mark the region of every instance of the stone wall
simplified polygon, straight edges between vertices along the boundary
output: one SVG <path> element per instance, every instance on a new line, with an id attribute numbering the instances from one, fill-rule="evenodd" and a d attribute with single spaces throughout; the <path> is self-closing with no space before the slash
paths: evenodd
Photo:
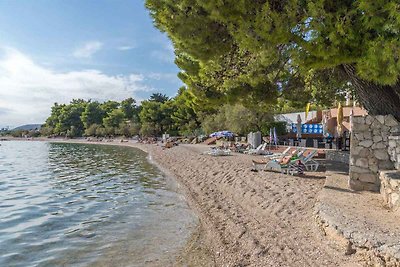
<path id="1" fill-rule="evenodd" d="M 391 170 L 393 171 L 380 171 L 381 187 L 380 191 L 385 202 L 390 209 L 396 211 L 400 211 L 400 172 L 396 170 Z"/>
<path id="2" fill-rule="evenodd" d="M 389 136 L 389 141 L 388 152 L 390 156 L 391 161 L 394 162 L 394 167 L 398 170 L 400 170 L 400 135 L 398 135 L 400 133 L 393 133 L 396 134 L 396 135 Z"/>
<path id="3" fill-rule="evenodd" d="M 394 163 L 390 160 L 390 156 L 388 151 L 389 143 L 389 136 L 394 133 L 400 132 L 400 125 L 393 116 L 377 116 L 366 115 L 366 116 L 353 118 L 351 141 L 350 162 L 350 171 L 349 186 L 354 190 L 362 190 L 379 191 L 380 187 L 379 170 L 390 170 L 394 169 Z"/>
<path id="4" fill-rule="evenodd" d="M 336 161 L 344 163 L 349 164 L 350 158 L 350 153 L 347 151 L 330 150 L 326 150 L 325 152 L 326 154 L 326 158 L 327 160 Z"/>

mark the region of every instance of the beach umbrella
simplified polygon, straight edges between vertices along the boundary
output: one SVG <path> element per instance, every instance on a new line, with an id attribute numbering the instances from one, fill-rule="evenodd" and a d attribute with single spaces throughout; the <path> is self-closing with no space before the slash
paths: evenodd
<path id="1" fill-rule="evenodd" d="M 338 137 L 340 137 L 342 136 L 343 128 L 342 121 L 343 123 L 343 108 L 340 102 L 339 103 L 337 113 L 337 133 Z"/>
<path id="2" fill-rule="evenodd" d="M 215 132 L 209 135 L 211 137 L 233 137 L 236 135 L 232 132 L 228 131 L 217 131 L 219 132 Z"/>
<path id="3" fill-rule="evenodd" d="M 296 134 L 298 139 L 302 138 L 301 137 L 302 129 L 302 122 L 300 114 L 298 114 L 297 119 L 297 124 L 296 126 L 297 130 L 297 134 Z"/>

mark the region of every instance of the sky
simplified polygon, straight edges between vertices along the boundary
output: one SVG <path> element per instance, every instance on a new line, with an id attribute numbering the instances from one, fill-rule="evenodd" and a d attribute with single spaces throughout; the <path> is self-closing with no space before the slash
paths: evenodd
<path id="1" fill-rule="evenodd" d="M 13 127 L 24 124 L 43 123 L 50 113 L 51 106 L 55 103 L 68 103 L 74 98 L 90 99 L 99 101 L 112 100 L 120 101 L 131 96 L 139 101 L 146 99 L 153 93 L 160 92 L 171 97 L 175 95 L 182 83 L 177 77 L 178 69 L 175 65 L 173 46 L 166 36 L 154 27 L 149 12 L 144 8 L 144 0 L 0 0 L 0 128 L 8 126 Z"/>

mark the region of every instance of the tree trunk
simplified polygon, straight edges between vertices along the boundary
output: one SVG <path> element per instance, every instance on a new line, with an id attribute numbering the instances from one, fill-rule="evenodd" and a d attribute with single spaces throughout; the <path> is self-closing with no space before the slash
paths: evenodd
<path id="1" fill-rule="evenodd" d="M 343 69 L 350 79 L 354 87 L 359 101 L 369 113 L 371 115 L 387 115 L 392 114 L 400 122 L 400 84 L 399 82 L 392 86 L 384 85 L 379 85 L 359 78 L 356 73 L 355 67 L 352 65 L 343 65 Z"/>

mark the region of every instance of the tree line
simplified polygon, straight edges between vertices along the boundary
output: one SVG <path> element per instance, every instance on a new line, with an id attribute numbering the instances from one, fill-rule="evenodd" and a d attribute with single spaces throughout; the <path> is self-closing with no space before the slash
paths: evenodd
<path id="1" fill-rule="evenodd" d="M 269 128 L 277 126 L 280 133 L 285 133 L 285 125 L 274 122 L 272 114 L 269 110 L 262 111 L 248 108 L 240 104 L 226 104 L 221 106 L 197 109 L 193 95 L 183 86 L 175 97 L 171 98 L 159 93 L 152 94 L 149 99 L 142 101 L 139 105 L 134 98 L 128 98 L 120 102 L 114 101 L 99 102 L 90 100 L 74 99 L 68 104 L 54 104 L 51 109 L 51 113 L 39 132 L 46 136 L 64 136 L 69 137 L 92 136 L 102 137 L 107 136 L 124 136 L 129 137 L 138 135 L 143 136 L 161 136 L 164 132 L 173 135 L 181 135 L 190 136 L 210 133 L 216 131 L 228 129 L 242 135 L 246 134 L 251 131 L 261 131 L 265 134 L 269 133 Z"/>

